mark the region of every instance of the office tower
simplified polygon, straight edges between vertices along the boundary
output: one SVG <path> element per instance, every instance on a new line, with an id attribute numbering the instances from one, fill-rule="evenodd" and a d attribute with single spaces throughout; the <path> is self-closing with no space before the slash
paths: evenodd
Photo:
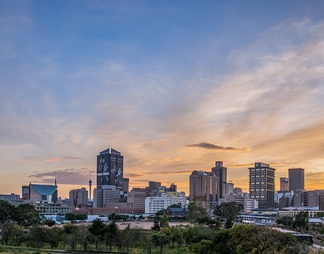
<path id="1" fill-rule="evenodd" d="M 204 207 L 207 209 L 213 209 L 215 206 L 217 201 L 217 196 L 219 179 L 218 178 L 214 173 L 210 172 L 197 171 L 193 171 L 191 175 L 190 176 L 190 192 L 189 199 L 191 202 L 195 202 Z"/>
<path id="2" fill-rule="evenodd" d="M 22 199 L 24 200 L 28 200 L 29 198 L 29 186 L 22 186 Z"/>
<path id="3" fill-rule="evenodd" d="M 29 195 L 28 199 L 33 202 L 41 202 L 56 203 L 58 199 L 58 192 L 56 182 L 55 180 L 55 185 L 46 185 L 34 184 L 30 183 L 29 186 Z"/>
<path id="4" fill-rule="evenodd" d="M 289 192 L 289 181 L 287 177 L 280 177 L 280 192 L 284 193 Z"/>
<path id="5" fill-rule="evenodd" d="M 111 148 L 109 148 L 97 154 L 97 186 L 96 195 L 97 201 L 96 203 L 97 207 L 104 207 L 104 199 L 103 190 L 115 190 L 117 189 L 122 190 L 123 184 L 123 157 L 121 153 Z"/>
<path id="6" fill-rule="evenodd" d="M 88 191 L 84 188 L 80 188 L 82 189 L 74 189 L 69 192 L 69 201 L 70 199 L 69 205 L 74 207 L 81 208 L 86 208 L 88 203 Z"/>
<path id="7" fill-rule="evenodd" d="M 294 193 L 300 190 L 304 190 L 304 169 L 302 168 L 290 168 L 292 169 L 288 169 L 289 185 L 289 191 L 293 191 Z"/>
<path id="8" fill-rule="evenodd" d="M 226 195 L 229 195 L 233 193 L 234 187 L 234 183 L 233 182 L 230 182 L 226 183 Z"/>
<path id="9" fill-rule="evenodd" d="M 227 168 L 223 166 L 223 162 L 221 161 L 216 161 L 215 163 L 215 167 L 212 168 L 212 172 L 217 176 L 219 180 L 218 187 L 218 197 L 220 198 L 224 198 L 226 194 L 227 173 Z"/>
<path id="10" fill-rule="evenodd" d="M 259 209 L 273 208 L 274 206 L 275 181 L 275 169 L 270 167 L 268 164 L 257 162 L 254 168 L 249 168 L 249 193 L 251 199 L 256 199 L 259 203 Z"/>
<path id="11" fill-rule="evenodd" d="M 128 193 L 129 189 L 129 178 L 123 178 L 123 182 L 122 191 L 126 193 Z"/>

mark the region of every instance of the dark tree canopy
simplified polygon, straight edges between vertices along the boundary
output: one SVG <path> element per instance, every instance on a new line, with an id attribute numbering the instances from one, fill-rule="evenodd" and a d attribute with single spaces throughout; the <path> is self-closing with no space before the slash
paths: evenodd
<path id="1" fill-rule="evenodd" d="M 236 217 L 243 209 L 242 205 L 237 203 L 237 202 L 225 202 L 215 207 L 214 213 L 215 215 L 220 217 L 220 218 L 225 220 L 225 228 L 231 228 L 233 225 L 234 220 L 235 222 Z"/>

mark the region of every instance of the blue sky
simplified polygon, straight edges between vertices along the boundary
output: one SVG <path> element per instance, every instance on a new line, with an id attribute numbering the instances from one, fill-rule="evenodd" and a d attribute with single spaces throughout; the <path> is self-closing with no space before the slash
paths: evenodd
<path id="1" fill-rule="evenodd" d="M 287 176 L 287 169 L 293 167 L 304 167 L 306 174 L 306 188 L 324 188 L 323 172 L 324 162 L 322 154 L 324 141 L 323 91 L 324 63 L 324 4 L 320 1 L 192 1 L 0 1 L 0 193 L 20 193 L 21 186 L 30 182 L 53 183 L 55 176 L 58 180 L 60 194 L 65 197 L 70 189 L 86 186 L 89 178 L 95 179 L 96 154 L 110 146 L 121 152 L 125 159 L 125 176 L 130 178 L 130 186 L 146 186 L 149 180 L 161 181 L 165 185 L 175 183 L 188 193 L 188 176 L 194 169 L 209 170 L 216 160 L 222 160 L 228 168 L 228 176 L 237 187 L 248 188 L 248 167 L 259 160 L 276 168 L 277 184 L 280 176 Z"/>

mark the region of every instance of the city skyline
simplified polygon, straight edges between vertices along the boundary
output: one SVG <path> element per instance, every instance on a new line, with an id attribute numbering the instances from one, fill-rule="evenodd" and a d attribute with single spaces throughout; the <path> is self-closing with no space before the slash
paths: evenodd
<path id="1" fill-rule="evenodd" d="M 96 158 L 98 151 L 113 147 L 124 155 L 124 177 L 130 179 L 129 187 L 145 186 L 148 181 L 162 181 L 167 185 L 174 183 L 189 195 L 189 176 L 193 170 L 210 171 L 216 161 L 223 161 L 227 168 L 227 179 L 248 192 L 248 168 L 258 161 L 269 164 L 276 169 L 275 187 L 278 191 L 280 177 L 288 177 L 288 168 L 305 168 L 305 189 L 324 189 L 324 161 L 322 153 L 324 117 L 322 113 L 324 106 L 324 86 L 322 82 L 324 75 L 324 4 L 320 1 L 239 1 L 229 2 L 207 1 L 203 4 L 196 1 L 40 1 L 0 1 L 0 154 L 0 193 L 21 193 L 21 186 L 31 183 L 52 183 L 56 176 L 60 196 L 68 198 L 68 191 L 87 186 L 90 179 L 96 184 Z"/>

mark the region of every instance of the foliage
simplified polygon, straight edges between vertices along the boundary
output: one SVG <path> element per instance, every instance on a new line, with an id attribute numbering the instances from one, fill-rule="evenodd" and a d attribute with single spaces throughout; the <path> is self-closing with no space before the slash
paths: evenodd
<path id="1" fill-rule="evenodd" d="M 0 222 L 1 224 L 12 219 L 14 209 L 16 208 L 8 202 L 3 200 L 0 200 Z"/>
<path id="2" fill-rule="evenodd" d="M 301 231 L 304 231 L 308 229 L 308 213 L 306 211 L 302 211 L 297 214 L 293 223 L 293 227 Z"/>
<path id="3" fill-rule="evenodd" d="M 206 210 L 206 209 L 201 206 L 199 206 L 195 203 L 190 203 L 188 207 L 188 209 L 187 220 L 192 223 L 202 221 L 204 217 L 205 218 L 208 217 Z"/>
<path id="4" fill-rule="evenodd" d="M 152 236 L 152 240 L 154 244 L 154 245 L 159 246 L 160 250 L 160 253 L 162 253 L 163 249 L 164 246 L 168 244 L 170 240 L 168 236 L 163 233 L 159 232 L 160 233 L 154 233 Z"/>
<path id="5" fill-rule="evenodd" d="M 154 224 L 151 229 L 155 231 L 160 231 L 160 227 L 161 229 L 160 224 L 160 223 L 158 219 L 159 218 L 155 218 L 154 220 Z"/>
<path id="6" fill-rule="evenodd" d="M 55 221 L 50 219 L 46 219 L 44 222 L 44 224 L 50 227 L 54 226 L 56 223 Z"/>
<path id="7" fill-rule="evenodd" d="M 154 214 L 157 216 L 163 216 L 161 215 L 165 214 L 166 210 L 164 209 L 162 209 L 158 211 Z"/>
<path id="8" fill-rule="evenodd" d="M 194 243 L 189 247 L 192 252 L 198 254 L 211 254 L 213 252 L 212 247 L 211 241 L 209 240 L 201 240 L 200 242 L 196 243 Z"/>
<path id="9" fill-rule="evenodd" d="M 40 218 L 39 214 L 35 209 L 33 205 L 29 204 L 20 204 L 19 206 L 14 209 L 13 216 L 14 220 L 18 223 L 17 224 L 22 226 L 27 227 L 37 224 L 40 222 Z"/>
<path id="10" fill-rule="evenodd" d="M 293 246 L 296 242 L 296 238 L 290 234 L 282 233 L 274 229 L 269 228 L 265 227 L 260 227 L 253 225 L 242 224 L 232 228 L 229 234 L 229 239 L 227 243 L 227 247 L 231 250 L 232 253 L 251 253 L 255 254 L 268 253 L 277 253 L 281 252 L 298 253 L 296 250 L 292 251 L 290 246 Z"/>
<path id="11" fill-rule="evenodd" d="M 243 210 L 243 206 L 242 205 L 237 203 L 238 202 L 224 202 L 219 205 L 215 207 L 214 214 L 225 220 L 225 228 L 230 228 L 232 227 L 237 215 Z"/>
<path id="12" fill-rule="evenodd" d="M 107 246 L 109 246 L 109 251 L 111 252 L 113 244 L 116 240 L 117 238 L 118 228 L 115 222 L 113 220 L 105 229 L 105 241 Z"/>
<path id="13" fill-rule="evenodd" d="M 13 223 L 9 222 L 6 222 L 0 226 L 1 233 L 2 239 L 1 237 L 2 243 L 3 246 L 4 242 L 7 246 L 10 240 L 12 240 L 13 244 L 17 245 L 19 244 L 19 240 L 21 237 L 23 233 L 22 229 L 18 227 Z"/>
<path id="14" fill-rule="evenodd" d="M 169 227 L 168 219 L 169 221 L 169 218 L 168 217 L 164 212 L 160 219 L 160 227 L 164 228 L 165 227 Z"/>
<path id="15" fill-rule="evenodd" d="M 291 228 L 293 225 L 294 219 L 292 217 L 286 216 L 282 216 L 284 217 L 278 217 L 276 221 L 276 223 L 284 226 L 287 228 Z"/>

